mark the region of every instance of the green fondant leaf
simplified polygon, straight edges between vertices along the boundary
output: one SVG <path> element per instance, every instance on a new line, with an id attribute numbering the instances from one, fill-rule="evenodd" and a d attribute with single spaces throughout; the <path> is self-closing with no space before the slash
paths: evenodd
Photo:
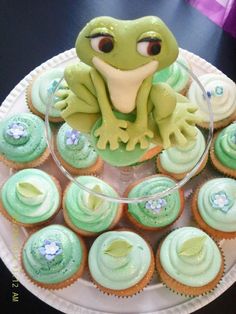
<path id="1" fill-rule="evenodd" d="M 178 254 L 184 256 L 193 256 L 197 254 L 202 250 L 203 244 L 206 238 L 205 236 L 197 236 L 185 241 L 181 246 L 179 251 Z"/>
<path id="2" fill-rule="evenodd" d="M 16 188 L 18 192 L 18 193 L 22 195 L 22 196 L 27 198 L 31 198 L 39 196 L 43 194 L 43 192 L 39 190 L 36 186 L 28 182 L 18 182 Z"/>
<path id="3" fill-rule="evenodd" d="M 127 256 L 131 249 L 132 249 L 132 245 L 128 242 L 124 240 L 114 240 L 105 251 L 104 253 L 110 255 L 114 257 L 120 257 Z"/>
<path id="4" fill-rule="evenodd" d="M 88 204 L 87 204 L 89 209 L 95 210 L 100 206 L 103 201 L 103 199 L 102 198 L 92 194 L 89 194 L 88 200 Z M 102 191 L 99 185 L 95 185 L 92 189 L 92 191 L 99 192 L 97 193 L 102 193 Z"/>

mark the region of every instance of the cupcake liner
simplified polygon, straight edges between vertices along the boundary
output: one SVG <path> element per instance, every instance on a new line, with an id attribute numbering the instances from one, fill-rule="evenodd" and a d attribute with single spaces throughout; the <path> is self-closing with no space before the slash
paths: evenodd
<path id="1" fill-rule="evenodd" d="M 234 178 L 236 179 L 236 170 L 228 168 L 221 163 L 217 158 L 215 154 L 214 148 L 214 144 L 217 137 L 219 133 L 217 132 L 214 136 L 210 149 L 210 158 L 211 162 L 215 169 L 219 171 L 221 173 L 229 177 Z"/>
<path id="2" fill-rule="evenodd" d="M 32 101 L 31 96 L 32 85 L 35 80 L 40 74 L 39 74 L 31 81 L 26 89 L 25 97 L 27 106 L 32 113 L 38 116 L 44 120 L 45 118 L 45 114 L 42 113 L 37 110 L 34 106 Z M 49 116 L 48 118 L 50 122 L 57 123 L 63 122 L 65 120 L 61 117 L 51 117 Z"/>
<path id="3" fill-rule="evenodd" d="M 170 232 L 181 228 L 175 228 L 166 234 L 160 241 L 157 252 L 156 257 L 156 265 L 158 276 L 162 284 L 172 292 L 179 295 L 187 297 L 190 297 L 203 296 L 208 294 L 215 290 L 222 280 L 223 276 L 224 276 L 226 267 L 225 258 L 223 251 L 221 247 L 217 241 L 215 240 L 209 235 L 216 244 L 221 253 L 222 261 L 220 270 L 216 277 L 209 283 L 201 287 L 193 287 L 185 285 L 179 282 L 170 276 L 165 271 L 161 264 L 159 257 L 160 253 L 160 249 L 163 241 Z"/>
<path id="4" fill-rule="evenodd" d="M 17 224 L 15 225 L 21 226 L 31 231 L 31 232 L 36 231 L 50 224 L 54 219 L 57 215 L 61 209 L 62 199 L 62 190 L 59 182 L 54 176 L 50 175 L 51 178 L 54 182 L 56 186 L 59 193 L 59 202 L 58 206 L 53 215 L 49 218 L 47 220 L 32 224 L 28 224 L 16 221 L 13 217 L 11 217 L 5 209 L 2 202 L 1 201 L 1 196 L 0 199 L 0 212 L 6 219 L 12 223 Z"/>
<path id="5" fill-rule="evenodd" d="M 203 186 L 206 181 L 205 181 L 196 188 L 196 190 L 193 195 L 191 203 L 191 210 L 194 220 L 200 229 L 204 230 L 207 234 L 211 236 L 215 241 L 224 239 L 227 240 L 234 239 L 236 236 L 236 231 L 234 232 L 226 232 L 219 230 L 215 229 L 206 223 L 201 216 L 200 212 L 198 210 L 197 201 L 200 188 Z M 212 179 L 216 178 L 215 176 L 214 178 L 210 178 Z"/>
<path id="6" fill-rule="evenodd" d="M 75 273 L 69 278 L 61 282 L 53 284 L 48 284 L 39 282 L 31 278 L 24 267 L 22 259 L 23 249 L 27 239 L 24 243 L 21 249 L 20 259 L 20 263 L 23 271 L 26 276 L 30 282 L 39 287 L 43 289 L 52 290 L 60 290 L 65 288 L 71 285 L 79 279 L 83 274 L 87 264 L 87 248 L 84 241 L 81 237 L 77 236 L 79 237 L 82 248 L 83 255 L 80 266 L 77 272 Z"/>
<path id="7" fill-rule="evenodd" d="M 134 227 L 139 229 L 140 228 L 147 231 L 162 231 L 166 229 L 176 222 L 180 217 L 182 214 L 184 210 L 184 202 L 185 204 L 184 192 L 182 188 L 178 189 L 180 195 L 181 201 L 181 203 L 179 213 L 175 220 L 172 223 L 165 226 L 159 227 L 150 227 L 143 225 L 136 220 L 128 211 L 128 204 L 124 204 L 124 210 L 125 214 L 128 219 L 134 226 Z M 154 175 L 153 175 L 143 178 L 142 178 L 134 182 L 127 187 L 124 193 L 124 197 L 128 197 L 129 192 L 138 184 L 142 182 L 143 180 L 150 179 L 154 177 L 158 177 L 160 175 L 158 174 Z M 174 180 L 175 181 L 171 176 L 165 175 L 167 177 Z"/>
<path id="8" fill-rule="evenodd" d="M 222 121 L 214 121 L 214 130 L 222 129 L 223 128 L 227 126 L 233 122 L 235 119 L 236 121 L 236 112 L 234 112 L 231 116 L 221 120 Z M 209 122 L 205 122 L 201 121 L 203 122 L 197 122 L 196 124 L 199 126 L 204 129 L 209 129 Z"/>
<path id="9" fill-rule="evenodd" d="M 119 228 L 115 230 L 118 231 L 130 231 L 135 233 L 141 236 L 146 242 L 149 247 L 151 255 L 151 261 L 150 266 L 146 274 L 138 283 L 133 286 L 123 290 L 115 290 L 103 287 L 94 280 L 89 270 L 89 273 L 90 279 L 99 291 L 103 292 L 102 293 L 110 296 L 111 295 L 115 297 L 122 298 L 130 298 L 142 292 L 150 283 L 153 278 L 155 270 L 155 259 L 153 251 L 151 246 L 149 242 L 142 236 L 137 232 L 129 228 Z"/>

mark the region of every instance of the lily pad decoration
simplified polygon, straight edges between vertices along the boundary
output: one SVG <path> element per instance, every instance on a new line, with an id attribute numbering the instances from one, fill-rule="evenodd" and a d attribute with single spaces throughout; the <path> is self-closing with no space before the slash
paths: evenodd
<path id="1" fill-rule="evenodd" d="M 196 255 L 202 250 L 204 242 L 206 238 L 205 236 L 197 236 L 195 237 L 194 237 L 185 241 L 181 246 L 179 250 L 178 254 L 182 256 L 192 256 Z"/>
<path id="2" fill-rule="evenodd" d="M 88 199 L 88 203 L 87 205 L 89 209 L 94 210 L 98 209 L 101 204 L 103 203 L 103 199 L 102 198 L 97 196 L 90 193 Z M 99 185 L 95 185 L 92 189 L 92 191 L 100 193 L 102 193 L 102 191 Z"/>
<path id="3" fill-rule="evenodd" d="M 18 182 L 16 186 L 17 192 L 22 196 L 26 198 L 34 198 L 43 195 L 43 192 L 39 190 L 36 186 L 28 182 Z"/>
<path id="4" fill-rule="evenodd" d="M 106 254 L 110 255 L 114 257 L 123 257 L 128 255 L 132 248 L 132 245 L 128 242 L 125 240 L 120 239 L 118 240 L 114 240 L 108 247 L 104 252 Z"/>

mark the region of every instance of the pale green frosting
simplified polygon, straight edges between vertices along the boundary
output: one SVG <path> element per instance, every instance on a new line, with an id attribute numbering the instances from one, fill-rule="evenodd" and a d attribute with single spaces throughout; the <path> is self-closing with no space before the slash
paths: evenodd
<path id="1" fill-rule="evenodd" d="M 89 197 L 91 197 L 89 193 L 80 188 L 73 182 L 67 190 L 65 197 L 65 203 L 68 216 L 70 220 L 77 228 L 91 232 L 95 232 L 96 233 L 101 232 L 109 228 L 117 214 L 119 208 L 119 204 L 115 202 L 106 201 L 98 197 L 98 205 L 96 208 L 92 208 L 89 204 Z M 99 186 L 100 190 L 100 193 L 113 197 L 118 197 L 118 195 L 114 189 L 110 185 L 103 181 L 95 177 L 91 176 L 77 176 L 77 181 L 87 188 L 92 189 L 96 186 Z"/>
<path id="2" fill-rule="evenodd" d="M 69 164 L 74 167 L 79 168 L 85 168 L 89 167 L 95 163 L 98 157 L 97 153 L 94 149 L 88 136 L 82 133 L 78 132 L 78 142 L 73 144 L 68 144 L 69 131 L 70 133 L 74 130 L 66 123 L 61 126 L 58 132 L 57 137 L 57 147 L 58 151 L 63 159 Z"/>
<path id="3" fill-rule="evenodd" d="M 106 288 L 117 290 L 122 290 L 133 286 L 143 279 L 149 269 L 151 261 L 151 254 L 150 249 L 147 244 L 138 234 L 128 231 L 111 231 L 102 234 L 95 240 L 90 250 L 88 260 L 90 273 L 97 283 Z M 106 251 L 113 242 L 118 240 L 122 240 L 127 242 L 131 247 L 127 255 L 121 256 L 113 256 L 105 253 Z"/>
<path id="4" fill-rule="evenodd" d="M 45 135 L 45 126 L 43 120 L 36 116 L 30 113 L 22 113 L 10 117 L 5 120 L 1 121 L 0 126 L 0 154 L 6 157 L 6 159 L 16 162 L 23 163 L 29 162 L 34 160 L 38 157 L 42 155 L 45 150 L 47 146 Z M 24 128 L 24 136 L 19 138 L 15 138 L 8 134 L 14 124 L 18 124 Z"/>
<path id="5" fill-rule="evenodd" d="M 236 232 L 236 180 L 228 178 L 217 178 L 208 181 L 200 187 L 198 198 L 198 209 L 200 214 L 203 219 L 207 224 L 215 229 L 226 232 Z"/>
<path id="6" fill-rule="evenodd" d="M 160 155 L 160 161 L 163 168 L 169 172 L 176 173 L 176 174 L 183 173 L 190 171 L 197 163 L 202 155 L 204 151 L 206 146 L 204 137 L 200 130 L 196 128 L 197 130 L 197 134 L 195 139 L 190 141 L 187 146 L 182 146 L 172 147 L 163 151 Z"/>
<path id="7" fill-rule="evenodd" d="M 157 84 L 162 82 L 165 83 L 169 84 L 176 92 L 179 92 L 183 90 L 187 85 L 189 81 L 190 77 L 190 75 L 188 71 L 183 67 L 179 64 L 182 64 L 188 68 L 189 68 L 187 61 L 182 57 L 179 56 L 177 60 L 179 62 L 175 62 L 168 67 L 160 71 L 155 73 L 153 77 L 153 84 Z"/>
<path id="8" fill-rule="evenodd" d="M 31 94 L 32 102 L 34 106 L 40 113 L 45 114 L 47 106 L 50 101 L 50 97 L 52 97 L 51 95 L 55 92 L 57 85 L 62 78 L 64 73 L 64 69 L 56 68 L 55 69 L 51 69 L 46 71 L 40 75 L 34 80 L 32 85 Z M 49 116 L 52 117 L 59 117 L 61 116 L 60 111 L 52 107 L 51 107 Z M 61 87 L 65 86 L 65 81 L 62 81 L 59 86 L 58 89 Z M 56 102 L 61 99 L 55 96 L 54 97 L 53 102 Z"/>
<path id="9" fill-rule="evenodd" d="M 166 226 L 170 224 L 176 219 L 179 214 L 181 207 L 181 200 L 179 192 L 176 191 L 158 200 L 145 202 L 135 203 L 128 204 L 128 212 L 141 224 L 148 227 L 162 227 Z M 164 191 L 169 188 L 175 186 L 175 181 L 171 179 L 166 176 L 160 175 L 144 180 L 140 183 L 134 186 L 134 188 L 129 192 L 128 197 L 131 198 L 146 196 L 155 194 L 156 193 Z"/>
<path id="10" fill-rule="evenodd" d="M 183 227 L 171 232 L 167 237 L 166 237 L 161 246 L 160 253 L 160 262 L 165 271 L 170 276 L 182 284 L 193 287 L 200 287 L 206 285 L 210 282 L 215 279 L 219 272 L 222 264 L 222 259 L 220 251 L 216 244 L 206 233 L 199 229 L 192 227 Z M 204 240 L 199 250 L 195 252 L 190 252 L 193 254 L 181 254 L 181 249 L 186 241 L 192 240 L 194 245 L 196 237 L 200 237 Z"/>
<path id="11" fill-rule="evenodd" d="M 236 123 L 233 123 L 227 127 L 222 130 L 218 135 L 215 141 L 214 145 L 214 149 L 216 157 L 223 165 L 229 168 L 236 170 Z"/>
<path id="12" fill-rule="evenodd" d="M 2 188 L 1 193 L 1 200 L 5 209 L 9 215 L 17 221 L 26 224 L 32 224 L 45 221 L 49 219 L 55 213 L 58 208 L 60 201 L 60 195 L 57 187 L 52 178 L 48 174 L 43 171 L 36 169 L 25 169 L 16 173 L 9 178 L 5 183 Z M 23 195 L 19 189 L 19 183 L 26 183 L 32 185 L 39 191 L 40 191 L 40 195 L 34 195 L 30 196 Z"/>
<path id="13" fill-rule="evenodd" d="M 23 264 L 26 271 L 31 278 L 39 282 L 47 284 L 54 284 L 62 282 L 75 274 L 79 269 L 81 264 L 83 253 L 81 243 L 76 234 L 66 227 L 59 225 L 51 225 L 38 231 L 29 237 L 24 246 L 22 256 Z M 56 241 L 60 249 L 60 254 L 56 255 L 52 260 L 48 260 L 44 254 L 40 253 L 40 248 L 45 247 L 44 240 L 48 240 L 52 242 Z"/>

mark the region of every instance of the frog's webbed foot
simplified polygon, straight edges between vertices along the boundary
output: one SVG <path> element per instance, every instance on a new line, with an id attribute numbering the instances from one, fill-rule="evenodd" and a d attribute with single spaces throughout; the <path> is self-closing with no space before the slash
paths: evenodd
<path id="1" fill-rule="evenodd" d="M 153 138 L 154 135 L 153 132 L 146 127 L 143 127 L 139 124 L 133 123 L 129 123 L 127 130 L 127 131 L 129 138 L 126 148 L 127 151 L 131 151 L 135 149 L 136 144 L 140 143 L 140 148 L 143 149 L 144 149 L 148 148 L 149 144 L 149 142 L 148 138 Z"/>
<path id="2" fill-rule="evenodd" d="M 73 93 L 68 89 L 61 89 L 56 92 L 56 96 L 58 100 L 55 102 L 53 106 L 57 109 L 61 111 L 65 110 L 67 108 L 71 101 L 72 96 L 73 98 Z M 74 96 L 75 98 L 75 95 Z"/>
<path id="3" fill-rule="evenodd" d="M 123 129 L 127 129 L 127 121 L 117 119 L 107 122 L 103 121 L 101 126 L 94 132 L 94 136 L 99 137 L 97 144 L 97 147 L 103 151 L 108 143 L 110 146 L 110 150 L 115 150 L 119 148 L 119 142 L 127 143 L 128 139 L 129 139 L 127 131 Z"/>
<path id="4" fill-rule="evenodd" d="M 173 145 L 178 145 L 182 146 L 186 145 L 188 141 L 196 136 L 196 132 L 195 124 L 199 119 L 195 112 L 197 111 L 197 106 L 187 102 L 185 103 L 177 103 L 174 111 L 169 117 L 156 121 L 158 125 L 161 137 L 163 142 L 163 146 L 165 149 Z"/>

